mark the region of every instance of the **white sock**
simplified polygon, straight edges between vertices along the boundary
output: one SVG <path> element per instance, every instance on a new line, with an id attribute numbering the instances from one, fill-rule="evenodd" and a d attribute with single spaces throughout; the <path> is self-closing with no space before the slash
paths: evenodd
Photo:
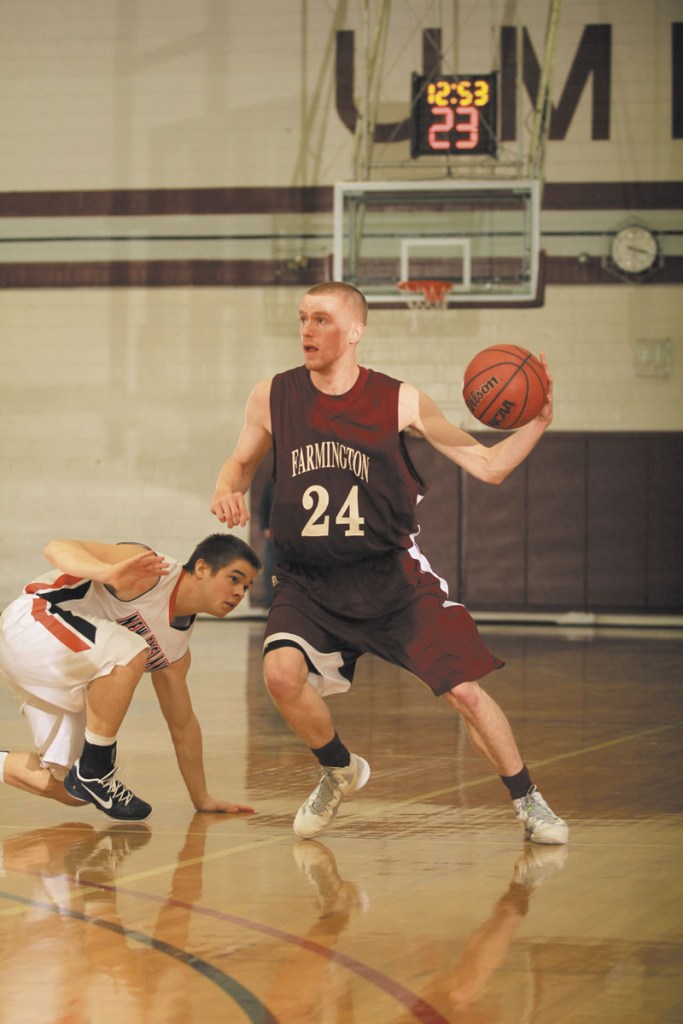
<path id="1" fill-rule="evenodd" d="M 101 736 L 92 732 L 86 727 L 85 734 L 85 740 L 96 746 L 112 746 L 116 741 L 116 736 L 110 737 Z"/>
<path id="2" fill-rule="evenodd" d="M 0 784 L 4 783 L 4 764 L 9 752 L 7 751 L 0 751 Z"/>

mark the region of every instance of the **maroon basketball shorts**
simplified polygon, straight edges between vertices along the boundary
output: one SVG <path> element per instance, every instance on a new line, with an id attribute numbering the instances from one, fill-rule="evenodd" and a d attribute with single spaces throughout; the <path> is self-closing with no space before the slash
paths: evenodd
<path id="1" fill-rule="evenodd" d="M 309 668 L 309 681 L 323 695 L 349 689 L 357 660 L 364 652 L 373 654 L 414 674 L 439 697 L 462 682 L 477 680 L 505 664 L 488 650 L 465 606 L 449 600 L 445 581 L 436 576 L 415 547 L 410 551 L 394 552 L 347 566 L 314 570 L 309 567 L 279 567 L 273 600 L 266 627 L 264 654 L 279 647 L 292 646 L 302 650 Z"/>

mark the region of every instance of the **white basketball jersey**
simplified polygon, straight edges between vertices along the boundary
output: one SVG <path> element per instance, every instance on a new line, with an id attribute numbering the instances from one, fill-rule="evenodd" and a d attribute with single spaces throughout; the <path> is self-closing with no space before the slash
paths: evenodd
<path id="1" fill-rule="evenodd" d="M 25 587 L 24 594 L 32 600 L 32 617 L 74 651 L 81 644 L 85 650 L 94 643 L 98 619 L 115 622 L 144 639 L 150 649 L 146 666 L 148 672 L 164 668 L 181 658 L 188 648 L 195 617 L 175 618 L 175 599 L 183 571 L 181 563 L 163 555 L 170 569 L 146 594 L 128 601 L 118 599 L 105 584 L 69 575 L 57 569 L 33 581 Z"/>

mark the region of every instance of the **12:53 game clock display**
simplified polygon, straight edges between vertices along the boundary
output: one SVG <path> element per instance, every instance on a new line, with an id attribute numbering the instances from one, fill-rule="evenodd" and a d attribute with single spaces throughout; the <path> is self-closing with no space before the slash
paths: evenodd
<path id="1" fill-rule="evenodd" d="M 497 80 L 495 74 L 468 75 L 441 75 L 433 77 L 412 74 L 411 156 L 436 155 L 478 155 L 497 156 L 496 128 L 497 120 Z"/>

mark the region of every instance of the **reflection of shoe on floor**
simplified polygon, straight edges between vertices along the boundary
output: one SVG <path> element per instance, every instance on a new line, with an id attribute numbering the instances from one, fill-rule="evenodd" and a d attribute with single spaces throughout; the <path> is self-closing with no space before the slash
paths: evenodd
<path id="1" fill-rule="evenodd" d="M 343 798 L 348 799 L 366 784 L 370 776 L 370 767 L 364 759 L 352 753 L 349 767 L 322 767 L 322 774 L 318 785 L 298 810 L 293 825 L 294 832 L 301 838 L 310 839 L 323 832 L 333 821 Z"/>
<path id="2" fill-rule="evenodd" d="M 562 869 L 568 857 L 568 851 L 566 846 L 551 845 L 541 846 L 528 846 L 515 864 L 513 878 L 514 882 L 524 885 L 530 890 L 542 885 L 548 878 Z"/>
<path id="3" fill-rule="evenodd" d="M 74 876 L 80 884 L 104 885 L 113 883 L 116 878 L 120 865 L 136 850 L 145 845 L 151 837 L 151 829 L 143 823 L 133 822 L 112 826 L 100 832 L 93 838 L 75 845 L 66 858 L 65 865 L 70 874 Z"/>
<path id="4" fill-rule="evenodd" d="M 566 822 L 555 814 L 543 798 L 534 785 L 524 797 L 512 801 L 516 818 L 524 825 L 525 837 L 535 843 L 553 845 L 560 845 L 568 843 L 568 827 Z"/>
<path id="5" fill-rule="evenodd" d="M 42 871 L 58 874 L 64 870 L 64 860 L 76 844 L 92 842 L 98 832 L 90 824 L 79 822 L 66 822 L 60 825 L 34 829 L 3 839 L 1 856 L 7 868 Z"/>
<path id="6" fill-rule="evenodd" d="M 317 891 L 319 903 L 323 916 L 338 913 L 347 913 L 355 909 L 366 910 L 368 906 L 368 900 L 366 892 L 355 884 L 342 879 L 339 873 L 334 855 L 325 845 L 316 841 L 309 840 L 297 844 L 294 848 L 294 857 L 298 867 Z"/>
<path id="7" fill-rule="evenodd" d="M 115 778 L 118 769 L 114 767 L 108 774 L 100 778 L 88 778 L 81 775 L 80 768 L 80 761 L 76 761 L 67 774 L 64 780 L 64 788 L 74 798 L 91 803 L 110 817 L 125 821 L 137 821 L 147 818 L 152 810 L 151 805 L 137 797 L 122 783 Z"/>

